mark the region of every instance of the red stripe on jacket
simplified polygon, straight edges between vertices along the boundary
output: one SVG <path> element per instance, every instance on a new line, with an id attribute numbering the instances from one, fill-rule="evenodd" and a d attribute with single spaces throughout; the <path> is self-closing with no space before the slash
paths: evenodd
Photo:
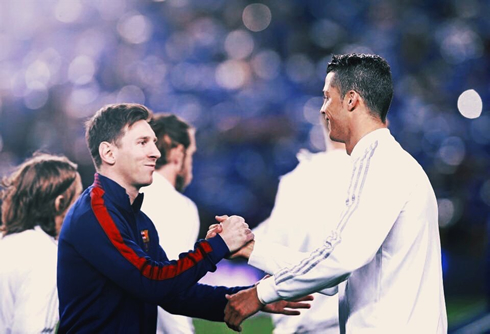
<path id="1" fill-rule="evenodd" d="M 150 279 L 158 280 L 171 279 L 187 270 L 191 268 L 204 258 L 205 253 L 209 253 L 213 250 L 207 241 L 201 242 L 195 252 L 191 252 L 185 257 L 179 260 L 174 264 L 166 265 L 163 267 L 147 265 L 149 261 L 146 258 L 138 256 L 125 242 L 112 218 L 107 210 L 103 198 L 104 190 L 96 183 L 91 192 L 91 206 L 97 220 L 113 245 L 129 262 L 139 269 L 144 276 Z"/>

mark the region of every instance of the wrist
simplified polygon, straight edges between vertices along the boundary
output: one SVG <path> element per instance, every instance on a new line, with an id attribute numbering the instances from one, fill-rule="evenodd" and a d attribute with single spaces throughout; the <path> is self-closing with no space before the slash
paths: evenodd
<path id="1" fill-rule="evenodd" d="M 252 289 L 256 290 L 255 291 L 255 294 L 259 303 L 261 304 L 261 307 L 264 307 L 266 304 L 260 296 L 258 292 L 257 286 L 259 285 L 261 281 L 258 281 Z"/>

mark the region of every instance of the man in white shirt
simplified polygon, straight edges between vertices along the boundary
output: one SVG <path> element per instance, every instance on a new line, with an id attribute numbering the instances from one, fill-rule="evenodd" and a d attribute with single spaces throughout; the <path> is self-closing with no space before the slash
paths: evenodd
<path id="1" fill-rule="evenodd" d="M 345 202 L 344 197 L 338 194 L 346 193 L 350 176 L 351 162 L 345 151 L 345 144 L 330 141 L 327 133 L 325 137 L 327 150 L 323 152 L 313 153 L 302 150 L 297 155 L 299 163 L 294 170 L 281 177 L 278 188 L 274 205 L 270 217 L 260 224 L 253 230 L 256 240 L 263 244 L 277 243 L 293 250 L 304 252 L 310 252 L 323 242 L 325 235 L 335 228 L 334 224 L 339 220 Z M 314 294 L 315 299 L 311 303 L 311 309 L 303 311 L 298 317 L 290 317 L 272 314 L 275 334 L 312 333 L 335 334 L 339 333 L 338 314 L 338 295 L 330 296 L 319 294 Z M 283 267 L 283 263 L 274 262 L 274 258 L 268 256 L 264 261 L 251 257 L 248 263 L 272 274 Z M 298 222 L 301 222 L 301 229 L 298 229 Z"/>
<path id="2" fill-rule="evenodd" d="M 242 321 L 257 311 L 263 303 L 292 298 L 314 292 L 334 288 L 341 282 L 346 281 L 345 291 L 340 289 L 339 321 L 341 333 L 447 333 L 447 322 L 442 277 L 440 240 L 436 197 L 429 180 L 422 168 L 397 142 L 386 127 L 386 116 L 392 99 L 393 89 L 390 67 L 384 59 L 377 55 L 349 54 L 334 56 L 328 66 L 324 89 L 324 102 L 320 111 L 330 125 L 330 139 L 345 143 L 347 154 L 351 155 L 353 166 L 344 210 L 336 226 L 314 252 L 301 255 L 284 247 L 254 243 L 246 247 L 254 253 L 261 254 L 260 258 L 273 257 L 276 261 L 289 260 L 285 267 L 254 287 L 231 296 L 225 311 L 225 320 L 230 328 L 238 330 Z"/>
<path id="3" fill-rule="evenodd" d="M 195 130 L 185 122 L 174 115 L 162 115 L 154 115 L 151 124 L 157 138 L 157 146 L 161 153 L 161 157 L 156 161 L 156 169 L 153 175 L 153 184 L 142 189 L 145 195 L 142 207 L 142 211 L 152 220 L 159 234 L 160 244 L 165 250 L 169 259 L 177 259 L 180 253 L 193 248 L 198 236 L 200 224 L 197 208 L 193 201 L 181 193 L 192 180 L 192 157 L 196 151 Z M 159 307 L 158 313 L 157 330 L 158 334 L 169 333 L 194 333 L 192 318 L 171 314 Z"/>

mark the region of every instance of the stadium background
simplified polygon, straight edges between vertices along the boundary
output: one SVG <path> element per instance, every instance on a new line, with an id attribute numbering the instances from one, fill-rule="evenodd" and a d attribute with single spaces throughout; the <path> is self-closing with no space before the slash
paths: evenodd
<path id="1" fill-rule="evenodd" d="M 360 52 L 381 54 L 391 64 L 395 85 L 395 96 L 389 115 L 391 131 L 401 144 L 422 164 L 434 186 L 439 205 L 446 294 L 450 328 L 454 329 L 485 313 L 488 292 L 487 247 L 490 201 L 490 118 L 488 107 L 490 96 L 489 75 L 490 71 L 490 2 L 475 0 L 352 1 L 272 0 L 268 1 L 182 0 L 0 0 L 0 177 L 37 150 L 67 155 L 79 165 L 85 187 L 91 183 L 94 171 L 84 139 L 83 122 L 104 104 L 119 102 L 141 102 L 156 112 L 171 112 L 181 116 L 197 127 L 198 152 L 195 157 L 194 181 L 185 193 L 199 206 L 203 234 L 217 213 L 243 215 L 252 227 L 267 217 L 272 207 L 279 176 L 295 168 L 297 151 L 302 148 L 317 151 L 324 149 L 318 115 L 326 66 L 333 53 Z M 209 280 L 231 285 L 252 282 L 261 273 L 225 262 Z M 267 319 L 258 326 L 267 327 Z"/>

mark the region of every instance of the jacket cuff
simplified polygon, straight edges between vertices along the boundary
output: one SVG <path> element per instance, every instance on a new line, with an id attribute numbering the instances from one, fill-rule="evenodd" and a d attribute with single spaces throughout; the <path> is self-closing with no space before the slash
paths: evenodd
<path id="1" fill-rule="evenodd" d="M 277 292 L 277 288 L 275 282 L 275 280 L 273 276 L 270 277 L 262 280 L 258 283 L 257 288 L 257 296 L 261 303 L 266 304 L 267 304 L 280 300 L 281 298 Z"/>
<path id="2" fill-rule="evenodd" d="M 214 237 L 206 240 L 210 245 L 212 249 L 212 252 L 208 254 L 211 260 L 214 264 L 216 264 L 226 256 L 229 254 L 229 250 L 226 244 L 219 234 L 218 234 Z"/>

